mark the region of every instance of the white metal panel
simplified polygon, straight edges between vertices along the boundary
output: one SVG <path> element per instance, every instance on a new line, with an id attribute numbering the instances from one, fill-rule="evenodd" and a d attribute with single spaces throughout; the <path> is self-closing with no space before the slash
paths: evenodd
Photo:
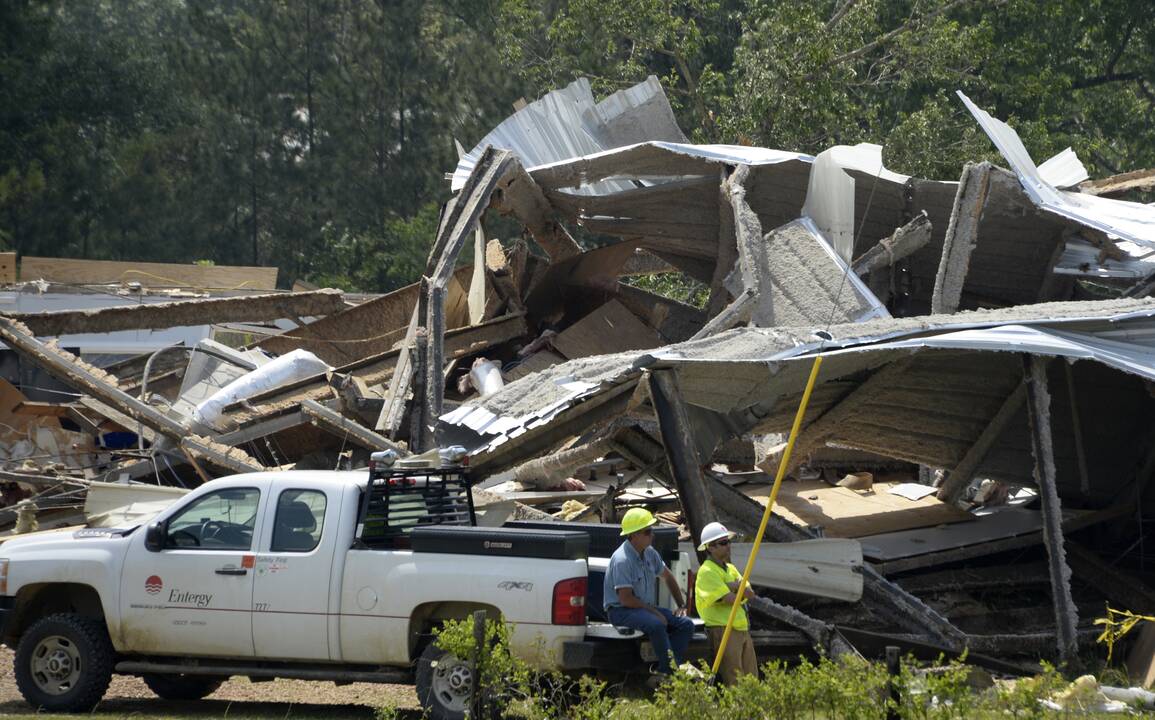
<path id="1" fill-rule="evenodd" d="M 1035 165 L 1018 135 L 1010 126 L 979 108 L 962 91 L 956 91 L 959 97 L 1011 166 L 1028 195 L 1041 208 L 1110 234 L 1155 249 L 1155 207 L 1136 203 L 1059 190 L 1046 180 Z"/>

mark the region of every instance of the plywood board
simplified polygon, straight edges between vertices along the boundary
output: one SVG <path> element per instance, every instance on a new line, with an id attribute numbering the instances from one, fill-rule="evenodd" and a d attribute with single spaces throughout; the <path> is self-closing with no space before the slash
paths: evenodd
<path id="1" fill-rule="evenodd" d="M 775 513 L 796 524 L 807 527 L 821 526 L 826 537 L 856 538 L 883 533 L 974 520 L 973 516 L 951 505 L 943 503 L 932 496 L 916 501 L 893 495 L 888 492 L 892 482 L 876 482 L 871 491 L 862 492 L 828 485 L 820 480 L 783 483 L 774 509 Z M 743 493 L 763 504 L 767 502 L 770 488 L 766 486 L 739 486 Z"/>
<path id="2" fill-rule="evenodd" d="M 552 340 L 553 348 L 569 359 L 658 347 L 664 344 L 659 335 L 616 300 L 610 300 L 572 325 Z"/>
<path id="3" fill-rule="evenodd" d="M 17 279 L 16 264 L 16 253 L 10 252 L 8 253 L 0 253 L 0 284 L 7 285 L 11 285 L 15 284 Z"/>
<path id="4" fill-rule="evenodd" d="M 1040 511 L 1019 507 L 1005 509 L 983 516 L 971 516 L 975 522 L 959 525 L 952 524 L 911 529 L 893 532 L 883 531 L 876 535 L 862 538 L 864 551 L 870 559 L 884 562 L 1000 540 L 1041 531 L 1042 523 Z M 1064 521 L 1075 516 L 1074 511 L 1064 510 Z"/>
<path id="5" fill-rule="evenodd" d="M 1131 681 L 1143 688 L 1150 688 L 1155 681 L 1155 623 L 1145 622 L 1140 624 L 1135 641 L 1127 657 L 1126 664 Z"/>
<path id="6" fill-rule="evenodd" d="M 34 257 L 25 256 L 21 261 L 20 278 L 26 281 L 42 279 L 52 282 L 72 284 L 117 284 L 127 282 L 138 282 L 145 287 L 189 287 L 205 289 L 275 290 L 278 269 L 274 267 L 206 266 L 186 264 L 151 263 Z"/>

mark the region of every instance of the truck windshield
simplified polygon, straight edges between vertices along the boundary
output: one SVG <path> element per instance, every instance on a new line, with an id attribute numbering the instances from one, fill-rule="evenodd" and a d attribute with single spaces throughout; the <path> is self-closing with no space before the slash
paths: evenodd
<path id="1" fill-rule="evenodd" d="M 229 488 L 210 493 L 198 499 L 172 517 L 167 523 L 165 547 L 173 548 L 192 548 L 246 550 L 251 548 L 260 491 L 255 488 Z"/>

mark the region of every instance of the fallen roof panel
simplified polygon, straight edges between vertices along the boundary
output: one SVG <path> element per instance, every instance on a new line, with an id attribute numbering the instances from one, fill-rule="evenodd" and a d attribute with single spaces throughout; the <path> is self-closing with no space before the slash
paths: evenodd
<path id="1" fill-rule="evenodd" d="M 827 378 L 884 363 L 921 348 L 964 348 L 968 341 L 980 349 L 1025 352 L 1031 347 L 1044 354 L 1092 359 L 1142 377 L 1155 377 L 1155 299 L 1058 303 L 913 318 L 883 319 L 830 327 L 831 341 L 821 341 L 811 328 L 742 328 L 644 353 L 635 351 L 562 363 L 512 383 L 484 400 L 468 403 L 441 417 L 442 426 L 453 434 L 455 441 L 489 452 L 532 426 L 539 426 L 579 403 L 637 378 L 644 368 L 686 366 L 698 363 L 745 365 L 755 374 L 728 372 L 733 382 L 744 381 L 747 389 L 733 393 L 734 409 L 759 402 L 758 393 L 780 396 L 800 390 L 806 374 L 802 363 L 785 363 L 819 353 L 832 357 Z M 952 336 L 961 331 L 995 327 L 995 333 Z M 687 397 L 688 401 L 725 411 L 703 398 Z M 1025 326 L 1024 331 L 997 332 L 998 327 Z"/>

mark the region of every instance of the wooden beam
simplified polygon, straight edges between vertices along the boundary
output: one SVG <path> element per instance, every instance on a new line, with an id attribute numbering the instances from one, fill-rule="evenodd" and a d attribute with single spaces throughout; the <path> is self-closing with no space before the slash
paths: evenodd
<path id="1" fill-rule="evenodd" d="M 612 437 L 603 435 L 581 445 L 526 462 L 513 469 L 513 476 L 516 481 L 536 487 L 551 487 L 571 476 L 574 471 L 601 458 L 613 449 Z"/>
<path id="2" fill-rule="evenodd" d="M 1025 383 L 1021 382 L 1006 398 L 998 410 L 956 466 L 947 475 L 937 494 L 938 499 L 948 503 L 957 502 L 972 480 L 979 466 L 995 443 L 1003 436 L 1010 422 L 1019 412 L 1026 400 L 1027 394 Z"/>
<path id="3" fill-rule="evenodd" d="M 39 342 L 25 325 L 4 317 L 0 317 L 0 340 L 24 357 L 67 384 L 123 413 L 139 423 L 189 449 L 200 457 L 218 466 L 237 472 L 264 471 L 264 466 L 242 451 L 217 444 L 211 440 L 190 435 L 186 428 L 170 417 L 124 392 L 117 387 L 115 378 L 51 344 Z"/>
<path id="4" fill-rule="evenodd" d="M 710 284 L 710 292 L 706 309 L 708 318 L 715 318 L 727 306 L 730 295 L 724 284 L 725 279 L 733 269 L 738 259 L 738 242 L 734 208 L 731 202 L 731 179 L 727 176 L 728 170 L 723 167 L 720 171 L 720 182 L 717 195 L 719 220 L 718 227 L 718 244 L 716 261 Z M 748 175 L 748 169 L 742 176 L 734 179 L 734 183 L 738 184 Z"/>
<path id="5" fill-rule="evenodd" d="M 503 215 L 512 215 L 522 223 L 538 245 L 542 248 L 554 263 L 566 258 L 576 256 L 582 252 L 581 247 L 561 224 L 554 209 L 537 184 L 515 158 L 510 170 L 497 184 L 493 193 L 493 208 Z"/>
<path id="6" fill-rule="evenodd" d="M 70 484 L 82 486 L 87 486 L 88 480 L 63 476 L 51 476 L 17 472 L 5 470 L 0 470 L 0 481 L 21 483 L 38 487 L 54 487 L 63 484 Z"/>
<path id="7" fill-rule="evenodd" d="M 957 311 L 968 271 L 971 255 L 978 241 L 978 229 L 986 203 L 990 184 L 991 164 L 984 162 L 979 164 L 967 163 L 962 173 L 944 241 L 944 246 L 932 295 L 931 310 L 933 314 L 949 314 Z"/>
<path id="8" fill-rule="evenodd" d="M 1155 168 L 1150 168 L 1114 175 L 1106 178 L 1085 181 L 1078 186 L 1078 190 L 1082 193 L 1108 197 L 1122 194 L 1134 190 L 1146 192 L 1155 189 Z"/>
<path id="9" fill-rule="evenodd" d="M 18 403 L 12 410 L 13 414 L 41 417 L 68 417 L 71 409 L 70 404 L 60 404 L 45 402 L 37 402 L 24 400 Z"/>
<path id="10" fill-rule="evenodd" d="M 346 308 L 341 290 L 326 289 L 311 292 L 268 294 L 117 306 L 88 310 L 36 313 L 16 313 L 8 316 L 23 323 L 37 336 L 54 336 L 83 333 L 106 333 L 118 331 L 189 326 L 233 322 L 253 322 L 305 316 L 331 315 Z"/>
<path id="11" fill-rule="evenodd" d="M 1057 488 L 1051 429 L 1050 400 L 1046 370 L 1050 359 L 1024 354 L 1023 361 L 1028 396 L 1032 451 L 1035 461 L 1035 478 L 1042 507 L 1044 543 L 1047 549 L 1056 624 L 1056 638 L 1060 657 L 1065 663 L 1077 662 L 1077 610 L 1070 588 L 1071 571 L 1066 561 L 1062 524 L 1061 508 Z"/>
<path id="12" fill-rule="evenodd" d="M 748 600 L 748 606 L 751 611 L 773 620 L 789 625 L 802 633 L 825 654 L 835 658 L 846 656 L 860 657 L 856 649 L 845 639 L 834 625 L 822 622 L 792 607 L 777 603 L 765 597 L 756 597 Z"/>
<path id="13" fill-rule="evenodd" d="M 407 451 L 397 444 L 318 402 L 306 399 L 301 404 L 302 411 L 314 425 L 340 437 L 345 438 L 361 447 L 374 451 L 392 450 L 402 456 L 408 455 Z"/>
<path id="14" fill-rule="evenodd" d="M 706 524 L 713 521 L 716 515 L 712 500 L 706 490 L 702 463 L 695 446 L 696 430 L 690 420 L 688 409 L 680 390 L 675 370 L 655 370 L 648 375 L 648 387 L 673 480 L 677 488 L 680 503 L 693 539 L 698 541 Z"/>
<path id="15" fill-rule="evenodd" d="M 856 274 L 862 276 L 885 267 L 891 266 L 897 261 L 909 256 L 923 247 L 931 240 L 932 226 L 925 209 L 912 220 L 896 230 L 893 234 L 879 242 L 853 262 L 852 269 Z"/>

